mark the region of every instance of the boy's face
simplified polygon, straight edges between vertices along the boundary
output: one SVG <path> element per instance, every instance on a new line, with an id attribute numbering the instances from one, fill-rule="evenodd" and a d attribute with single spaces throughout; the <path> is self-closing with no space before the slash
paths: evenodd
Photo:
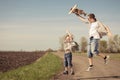
<path id="1" fill-rule="evenodd" d="M 70 36 L 66 37 L 66 41 L 69 42 L 70 42 L 70 37 L 68 37 Z"/>
<path id="2" fill-rule="evenodd" d="M 93 19 L 88 16 L 88 20 L 91 24 L 93 21 Z"/>

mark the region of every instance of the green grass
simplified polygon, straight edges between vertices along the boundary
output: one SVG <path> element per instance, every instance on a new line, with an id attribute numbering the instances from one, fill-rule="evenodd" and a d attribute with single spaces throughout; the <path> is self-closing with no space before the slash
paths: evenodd
<path id="1" fill-rule="evenodd" d="M 21 67 L 17 69 L 9 71 L 4 73 L 0 73 L 0 80 L 49 80 L 53 77 L 52 76 L 59 72 L 62 68 L 62 63 L 60 58 L 51 53 L 48 53 L 41 58 L 35 62 L 29 65 L 27 65 L 23 67 Z"/>

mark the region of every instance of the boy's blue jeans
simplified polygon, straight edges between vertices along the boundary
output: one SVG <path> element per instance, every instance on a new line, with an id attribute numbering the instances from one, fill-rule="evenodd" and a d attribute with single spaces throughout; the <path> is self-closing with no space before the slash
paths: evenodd
<path id="1" fill-rule="evenodd" d="M 64 56 L 64 66 L 67 67 L 69 66 L 70 67 L 74 66 L 72 64 L 72 53 L 71 52 L 69 53 L 65 53 Z"/>
<path id="2" fill-rule="evenodd" d="M 88 53 L 87 53 L 89 58 L 92 58 L 93 57 L 93 53 L 94 54 L 98 55 L 99 53 L 98 46 L 99 48 L 99 40 L 101 39 L 97 39 L 91 38 L 88 46 Z"/>

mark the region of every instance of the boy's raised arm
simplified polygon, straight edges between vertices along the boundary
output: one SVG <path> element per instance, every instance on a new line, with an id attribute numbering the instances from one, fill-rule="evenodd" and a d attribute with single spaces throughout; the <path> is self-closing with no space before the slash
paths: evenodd
<path id="1" fill-rule="evenodd" d="M 80 20 L 86 23 L 89 23 L 89 21 L 85 18 L 79 15 L 75 14 Z"/>
<path id="2" fill-rule="evenodd" d="M 73 36 L 67 28 L 66 32 L 69 36 L 72 41 Z"/>

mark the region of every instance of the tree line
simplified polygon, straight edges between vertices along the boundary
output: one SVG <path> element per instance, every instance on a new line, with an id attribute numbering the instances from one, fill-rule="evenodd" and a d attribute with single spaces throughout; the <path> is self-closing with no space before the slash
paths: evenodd
<path id="1" fill-rule="evenodd" d="M 120 36 L 118 35 L 114 35 L 111 39 L 103 40 L 101 39 L 99 43 L 99 51 L 103 53 L 120 53 Z M 83 37 L 80 38 L 79 42 L 74 42 L 77 44 L 75 45 L 77 46 L 73 47 L 73 51 L 86 52 L 87 52 L 87 47 L 89 42 L 88 42 L 87 38 L 83 36 Z M 60 51 L 61 49 L 63 52 L 64 48 L 64 36 L 63 36 L 59 38 L 60 47 Z"/>

